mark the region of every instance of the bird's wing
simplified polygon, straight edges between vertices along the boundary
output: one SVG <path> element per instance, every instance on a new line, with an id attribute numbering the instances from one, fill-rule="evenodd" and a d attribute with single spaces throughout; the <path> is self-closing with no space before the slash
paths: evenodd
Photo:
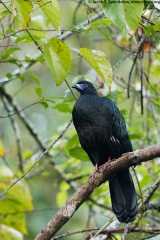
<path id="1" fill-rule="evenodd" d="M 132 147 L 128 134 L 126 127 L 126 125 L 123 117 L 116 105 L 115 106 L 114 102 L 107 98 L 105 98 L 103 106 L 104 111 L 103 112 L 105 115 L 106 122 L 110 122 L 111 130 L 111 134 L 108 139 L 108 142 L 110 149 L 112 153 L 112 157 L 115 158 L 116 158 L 120 157 L 123 153 L 132 151 Z"/>

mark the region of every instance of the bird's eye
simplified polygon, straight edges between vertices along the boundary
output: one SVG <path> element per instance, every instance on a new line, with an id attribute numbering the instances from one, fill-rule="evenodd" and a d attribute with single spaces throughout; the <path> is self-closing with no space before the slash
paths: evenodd
<path id="1" fill-rule="evenodd" d="M 87 88 L 89 86 L 85 83 L 83 83 L 83 89 Z"/>

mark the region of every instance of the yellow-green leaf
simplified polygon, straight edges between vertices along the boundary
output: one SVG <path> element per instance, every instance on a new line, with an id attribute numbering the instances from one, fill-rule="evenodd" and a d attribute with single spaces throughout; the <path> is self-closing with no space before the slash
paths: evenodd
<path id="1" fill-rule="evenodd" d="M 19 0 L 13 0 L 11 1 L 12 3 L 12 12 L 14 20 L 13 23 L 14 23 L 14 27 L 20 29 L 26 29 L 28 24 L 30 21 L 30 12 L 32 12 L 33 11 L 31 1 L 29 0 L 23 0 L 25 1 Z"/>
<path id="2" fill-rule="evenodd" d="M 24 234 L 28 233 L 27 232 L 26 224 L 26 220 L 24 210 L 22 205 L 21 205 L 17 202 L 13 200 L 9 199 L 2 199 L 0 202 L 1 209 L 0 212 L 1 223 L 2 223 L 10 227 L 19 231 Z"/>
<path id="3" fill-rule="evenodd" d="M 92 67 L 98 74 L 103 80 L 106 84 L 108 88 L 110 88 L 112 81 L 112 70 L 111 66 L 106 57 L 105 53 L 101 52 L 103 51 L 92 50 L 85 48 L 80 48 L 80 51 L 82 56 Z"/>
<path id="4" fill-rule="evenodd" d="M 56 30 L 57 31 L 59 30 L 60 20 L 60 8 L 59 4 L 57 0 L 50 0 L 52 1 L 44 0 L 39 0 L 35 2 L 37 2 L 37 3 L 43 11 L 49 20 Z"/>
<path id="5" fill-rule="evenodd" d="M 144 4 L 143 1 L 139 2 L 138 4 L 132 1 L 133 0 L 128 0 L 127 2 L 123 1 L 120 2 L 118 1 L 107 0 L 103 3 L 103 7 L 105 15 L 113 21 L 122 31 L 123 36 L 127 36 L 129 34 L 133 34 L 138 27 L 142 13 Z"/>
<path id="6" fill-rule="evenodd" d="M 0 212 L 0 218 L 2 223 L 19 231 L 25 234 L 27 233 L 26 223 L 24 211 L 32 211 L 33 207 L 32 197 L 30 193 L 29 188 L 21 181 L 19 181 L 12 187 L 10 189 L 5 195 L 5 198 L 1 199 L 0 200 L 0 207 L 1 205 Z M 15 181 L 15 177 L 13 172 L 7 167 L 5 166 L 1 166 L 0 169 L 0 192 L 2 192 L 8 187 Z M 13 219 L 13 215 L 14 213 L 14 217 Z"/>
<path id="7" fill-rule="evenodd" d="M 71 61 L 70 50 L 69 48 L 64 42 L 57 38 L 53 38 L 49 40 L 47 44 L 45 44 L 44 49 L 44 57 L 47 64 L 50 70 L 56 85 L 60 85 L 66 78 L 71 68 Z"/>

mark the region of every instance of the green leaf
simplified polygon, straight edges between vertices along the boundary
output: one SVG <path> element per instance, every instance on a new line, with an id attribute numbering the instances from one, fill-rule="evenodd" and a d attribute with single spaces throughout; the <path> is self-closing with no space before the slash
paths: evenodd
<path id="1" fill-rule="evenodd" d="M 21 205 L 17 202 L 13 200 L 7 199 L 3 199 L 5 200 L 1 200 L 0 203 L 1 208 L 0 215 L 1 219 L 4 219 L 0 221 L 2 223 L 25 234 L 27 233 L 25 217 L 24 209 L 23 209 L 22 205 Z M 14 219 L 13 217 L 14 214 Z"/>
<path id="2" fill-rule="evenodd" d="M 61 112 L 67 113 L 68 112 L 72 112 L 73 107 L 74 103 L 72 102 L 63 102 L 59 103 L 53 106 L 53 109 L 56 109 Z"/>
<path id="3" fill-rule="evenodd" d="M 0 11 L 0 19 L 1 19 L 5 16 L 9 14 L 11 14 L 11 12 L 10 11 L 5 9 L 5 11 L 4 9 L 1 13 Z"/>
<path id="4" fill-rule="evenodd" d="M 10 47 L 12 48 L 7 48 L 3 53 L 1 57 L 4 61 L 5 60 L 14 52 L 20 50 L 20 48 L 16 47 Z"/>
<path id="5" fill-rule="evenodd" d="M 136 30 L 138 27 L 142 13 L 144 4 L 143 5 L 143 1 L 139 2 L 138 4 L 133 2 L 132 0 L 128 0 L 128 4 L 124 1 L 120 2 L 121 1 L 107 0 L 103 3 L 103 7 L 105 15 L 109 18 L 122 30 L 122 34 L 125 36 L 127 36 L 127 34 L 133 34 Z"/>
<path id="6" fill-rule="evenodd" d="M 40 7 L 48 18 L 49 20 L 56 30 L 57 31 L 59 30 L 60 20 L 60 6 L 57 0 L 50 0 L 52 1 L 44 0 L 39 0 L 35 2 L 40 6 Z"/>
<path id="7" fill-rule="evenodd" d="M 60 185 L 60 189 L 61 191 L 65 191 L 69 190 L 70 186 L 67 182 L 63 181 Z"/>
<path id="8" fill-rule="evenodd" d="M 80 53 L 81 51 L 82 56 L 94 69 L 103 80 L 106 84 L 108 88 L 110 88 L 112 81 L 112 71 L 110 63 L 107 61 L 106 56 L 102 51 L 92 50 L 85 48 L 80 48 Z"/>
<path id="9" fill-rule="evenodd" d="M 40 103 L 45 109 L 49 107 L 48 103 L 44 101 L 41 101 Z"/>
<path id="10" fill-rule="evenodd" d="M 15 201 L 19 203 L 19 205 L 23 206 L 23 209 L 29 211 L 33 209 L 33 207 L 32 198 L 29 190 L 27 186 L 28 185 L 26 185 L 20 181 L 5 194 L 11 199 L 9 200 Z M 14 175 L 11 170 L 8 167 L 2 166 L 0 168 L 0 191 L 3 191 L 15 181 Z"/>
<path id="11" fill-rule="evenodd" d="M 22 158 L 23 156 L 24 161 L 25 160 L 32 157 L 33 156 L 33 152 L 29 149 L 26 149 L 23 153 Z"/>
<path id="12" fill-rule="evenodd" d="M 20 76 L 17 77 L 22 81 L 22 82 L 23 84 L 26 79 L 25 77 L 20 75 Z M 14 76 L 13 75 L 13 77 L 14 77 Z"/>
<path id="13" fill-rule="evenodd" d="M 40 87 L 41 85 L 41 83 L 39 79 L 35 74 L 31 74 L 30 77 L 30 78 L 36 82 Z"/>
<path id="14" fill-rule="evenodd" d="M 11 28 L 8 28 L 6 31 L 6 33 L 15 33 L 15 30 Z"/>
<path id="15" fill-rule="evenodd" d="M 12 74 L 11 73 L 7 73 L 6 76 L 9 80 L 10 79 L 12 78 Z"/>
<path id="16" fill-rule="evenodd" d="M 109 19 L 100 19 L 96 21 L 91 23 L 90 24 L 88 31 L 92 30 L 96 28 L 97 29 L 104 27 L 106 28 L 106 27 L 111 25 L 111 20 Z"/>
<path id="17" fill-rule="evenodd" d="M 76 148 L 72 148 L 69 152 L 69 154 L 73 157 L 81 160 L 82 161 L 88 161 L 89 159 L 89 158 L 86 152 L 80 147 L 74 147 Z"/>
<path id="18" fill-rule="evenodd" d="M 12 2 L 12 12 L 14 19 L 13 24 L 14 22 L 14 27 L 20 29 L 26 29 L 28 24 L 30 21 L 30 15 L 29 15 L 33 10 L 32 11 L 32 6 L 31 1 L 27 0 L 26 1 L 18 0 L 14 0 L 10 1 Z"/>
<path id="19" fill-rule="evenodd" d="M 5 198 L 4 199 L 0 199 L 0 207 L 1 205 L 0 214 L 0 219 L 3 221 L 1 222 L 7 225 L 7 226 L 12 227 L 25 234 L 27 233 L 25 216 L 24 211 L 29 211 L 33 210 L 33 204 L 31 195 L 28 187 L 21 181 L 19 181 L 5 194 Z M 15 177 L 13 173 L 9 168 L 5 166 L 1 166 L 0 169 L 0 191 L 3 191 L 8 187 L 15 181 Z M 14 213 L 14 218 L 13 216 Z"/>
<path id="20" fill-rule="evenodd" d="M 70 50 L 68 46 L 62 41 L 57 38 L 53 38 L 49 40 L 47 44 L 45 44 L 44 49 L 44 57 L 47 64 L 51 72 L 56 85 L 60 85 L 66 78 L 71 68 L 71 61 Z"/>
<path id="21" fill-rule="evenodd" d="M 37 93 L 38 97 L 42 97 L 43 91 L 43 89 L 41 88 L 35 88 L 35 92 Z"/>
<path id="22" fill-rule="evenodd" d="M 23 66 L 22 62 L 17 58 L 12 57 L 8 59 L 8 63 L 9 62 L 18 66 L 19 67 Z"/>
<path id="23" fill-rule="evenodd" d="M 78 145 L 79 143 L 79 139 L 77 134 L 73 136 L 71 136 L 73 137 L 69 139 L 66 145 L 66 151 L 68 151 L 72 148 Z"/>
<path id="24" fill-rule="evenodd" d="M 156 27 L 154 26 L 145 26 L 143 29 L 147 37 L 148 36 L 152 36 L 152 38 L 154 38 L 154 39 L 158 45 L 159 43 L 159 35 L 157 33 Z"/>
<path id="25" fill-rule="evenodd" d="M 87 32 L 92 31 L 90 30 L 94 30 L 96 29 L 108 39 L 111 41 L 112 41 L 112 39 L 109 32 L 108 31 L 107 26 L 108 28 L 111 24 L 111 20 L 109 19 L 101 19 L 99 20 L 98 20 L 94 22 L 90 23 L 90 26 Z"/>

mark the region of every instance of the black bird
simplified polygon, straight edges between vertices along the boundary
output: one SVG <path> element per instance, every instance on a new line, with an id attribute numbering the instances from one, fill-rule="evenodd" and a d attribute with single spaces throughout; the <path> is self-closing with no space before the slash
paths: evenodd
<path id="1" fill-rule="evenodd" d="M 80 143 L 83 149 L 85 150 L 94 166 L 98 170 L 101 165 L 105 164 L 107 160 L 114 159 L 118 158 L 124 153 L 133 151 L 124 120 L 119 110 L 112 100 L 106 97 L 102 97 L 98 96 L 97 92 L 93 85 L 90 82 L 83 80 L 72 87 L 80 92 L 80 96 L 76 102 L 74 106 L 72 114 L 73 116 L 73 122 L 79 137 Z M 109 184 L 112 207 L 115 214 L 118 220 L 125 223 L 131 222 L 135 219 L 137 212 L 138 208 L 136 194 L 132 178 L 128 168 L 121 172 L 116 174 L 113 178 L 109 180 Z"/>

